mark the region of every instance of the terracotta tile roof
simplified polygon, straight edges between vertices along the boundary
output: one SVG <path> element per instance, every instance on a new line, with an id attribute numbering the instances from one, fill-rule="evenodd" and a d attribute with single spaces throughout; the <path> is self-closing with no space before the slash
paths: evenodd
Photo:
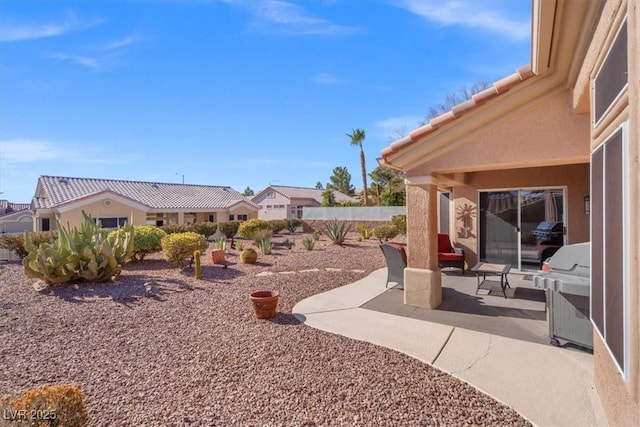
<path id="1" fill-rule="evenodd" d="M 473 95 L 472 98 L 454 106 L 451 110 L 431 119 L 430 122 L 414 130 L 404 137 L 392 143 L 381 151 L 382 158 L 385 158 L 402 150 L 412 145 L 426 136 L 434 132 L 439 128 L 457 119 L 478 107 L 506 92 L 516 85 L 534 76 L 530 64 L 518 68 L 515 73 L 497 81 L 490 87 Z"/>
<path id="2" fill-rule="evenodd" d="M 294 198 L 313 199 L 322 204 L 322 194 L 325 190 L 321 189 L 290 186 L 278 186 L 272 185 L 270 187 L 289 198 Z M 356 199 L 341 192 L 334 189 L 334 195 L 336 202 L 355 201 Z"/>
<path id="3" fill-rule="evenodd" d="M 258 209 L 256 205 L 243 195 L 229 187 L 218 186 L 166 183 L 84 178 L 41 176 L 39 180 L 39 185 L 46 197 L 34 197 L 33 202 L 36 208 L 51 208 L 104 192 L 111 192 L 155 209 L 224 209 L 240 202 L 245 202 Z"/>
<path id="4" fill-rule="evenodd" d="M 0 216 L 9 214 L 29 209 L 31 204 L 25 203 L 13 203 L 3 199 L 4 200 L 0 200 Z"/>

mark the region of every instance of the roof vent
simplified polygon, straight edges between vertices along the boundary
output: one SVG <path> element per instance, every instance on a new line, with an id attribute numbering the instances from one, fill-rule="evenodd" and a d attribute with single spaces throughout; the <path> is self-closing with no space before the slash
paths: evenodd
<path id="1" fill-rule="evenodd" d="M 157 189 L 159 188 L 158 184 L 154 183 L 151 187 Z"/>
<path id="2" fill-rule="evenodd" d="M 58 183 L 64 184 L 68 184 L 69 181 L 65 178 L 59 178 L 58 181 Z"/>

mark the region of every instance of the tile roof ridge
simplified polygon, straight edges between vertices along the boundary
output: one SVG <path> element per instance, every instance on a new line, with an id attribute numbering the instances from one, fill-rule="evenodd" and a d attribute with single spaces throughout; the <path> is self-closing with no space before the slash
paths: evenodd
<path id="1" fill-rule="evenodd" d="M 412 131 L 407 135 L 393 142 L 388 146 L 381 150 L 381 154 L 383 158 L 389 155 L 396 153 L 409 146 L 426 136 L 434 132 L 441 127 L 456 120 L 457 119 L 494 98 L 506 92 L 513 87 L 535 75 L 532 70 L 531 64 L 526 64 L 516 69 L 514 73 L 492 83 L 492 85 L 485 89 L 472 95 L 470 99 L 464 101 L 453 106 L 450 110 L 430 119 L 430 121 Z"/>
<path id="2" fill-rule="evenodd" d="M 198 184 L 188 183 L 177 183 L 154 181 L 148 181 L 125 179 L 103 178 L 74 177 L 65 176 L 49 175 L 43 175 L 39 178 L 51 178 L 61 180 L 68 180 L 91 181 L 104 181 L 124 183 L 147 184 L 186 186 L 195 186 L 206 187 L 223 188 L 232 189 L 232 187 L 227 185 Z"/>

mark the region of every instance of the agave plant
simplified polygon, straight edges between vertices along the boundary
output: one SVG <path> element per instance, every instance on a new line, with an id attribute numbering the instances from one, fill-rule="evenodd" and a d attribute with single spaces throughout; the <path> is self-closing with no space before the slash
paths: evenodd
<path id="1" fill-rule="evenodd" d="M 349 224 L 341 222 L 335 218 L 326 222 L 324 229 L 324 234 L 335 244 L 341 245 L 343 244 L 350 229 L 351 228 Z"/>
<path id="2" fill-rule="evenodd" d="M 115 279 L 120 273 L 124 264 L 130 260 L 134 253 L 134 228 L 130 225 L 125 225 L 122 232 L 109 239 L 106 230 L 101 229 L 97 223 L 83 211 L 84 220 L 80 227 L 64 227 L 58 222 L 59 237 L 50 243 L 42 243 L 36 247 L 28 233 L 25 233 L 25 244 L 28 254 L 23 260 L 24 271 L 27 277 L 42 279 L 49 285 L 61 284 L 71 282 L 102 282 Z"/>

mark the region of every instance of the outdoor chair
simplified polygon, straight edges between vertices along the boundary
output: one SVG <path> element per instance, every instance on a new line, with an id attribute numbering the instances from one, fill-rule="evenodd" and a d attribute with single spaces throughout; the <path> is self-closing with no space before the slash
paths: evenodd
<path id="1" fill-rule="evenodd" d="M 384 255 L 388 270 L 386 286 L 387 288 L 390 282 L 395 282 L 402 290 L 404 287 L 404 270 L 407 266 L 406 252 L 403 246 L 401 245 L 390 243 L 380 244 L 380 247 Z"/>
<path id="2" fill-rule="evenodd" d="M 465 273 L 465 254 L 463 249 L 453 247 L 448 234 L 444 234 L 438 233 L 438 260 L 440 268 L 451 267 L 461 268 L 463 276 Z"/>

